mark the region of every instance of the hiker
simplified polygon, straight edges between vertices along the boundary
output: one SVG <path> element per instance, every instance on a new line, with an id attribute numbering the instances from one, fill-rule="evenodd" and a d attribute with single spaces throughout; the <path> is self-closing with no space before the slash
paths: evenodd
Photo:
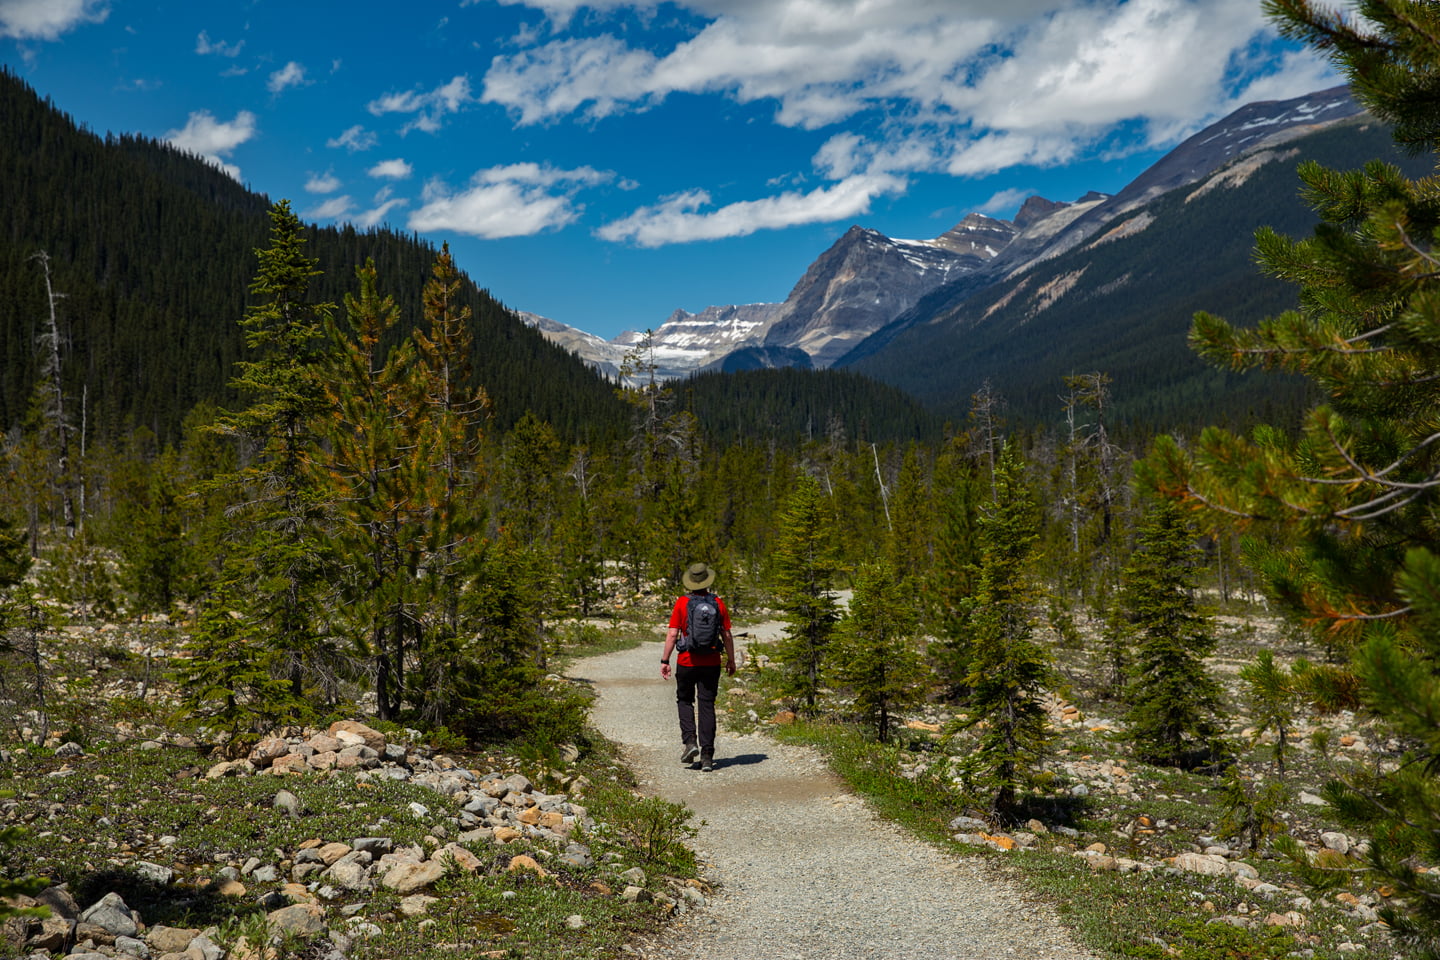
<path id="1" fill-rule="evenodd" d="M 691 565 L 682 576 L 682 583 L 689 592 L 678 597 L 672 610 L 661 660 L 661 676 L 668 681 L 671 673 L 670 657 L 673 650 L 679 650 L 675 667 L 676 695 L 682 744 L 681 764 L 692 765 L 698 758 L 703 772 L 712 771 L 716 728 L 715 703 L 718 692 L 723 647 L 724 667 L 731 676 L 735 674 L 736 664 L 729 612 L 723 600 L 708 590 L 715 578 L 716 572 L 701 561 Z M 696 704 L 698 692 L 698 731 Z"/>

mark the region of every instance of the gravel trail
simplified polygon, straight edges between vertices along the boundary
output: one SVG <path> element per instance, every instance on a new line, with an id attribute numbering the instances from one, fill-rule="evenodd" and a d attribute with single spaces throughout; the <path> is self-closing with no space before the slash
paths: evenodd
<path id="1" fill-rule="evenodd" d="M 591 719 L 604 735 L 623 746 L 644 791 L 690 806 L 704 822 L 694 845 L 707 877 L 720 888 L 707 907 L 680 920 L 657 942 L 641 945 L 642 956 L 652 960 L 990 960 L 1020 956 L 1029 960 L 1079 960 L 1091 956 L 1075 946 L 1048 906 L 1035 900 L 979 859 L 944 854 L 879 819 L 830 772 L 816 751 L 778 743 L 762 734 L 729 736 L 721 725 L 714 772 L 707 774 L 680 765 L 673 683 L 658 678 L 660 642 L 614 654 L 582 660 L 569 669 L 571 677 L 591 683 L 599 694 Z"/>

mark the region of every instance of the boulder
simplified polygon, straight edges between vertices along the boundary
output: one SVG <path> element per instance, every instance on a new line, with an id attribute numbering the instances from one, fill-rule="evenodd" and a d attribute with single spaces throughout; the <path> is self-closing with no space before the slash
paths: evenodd
<path id="1" fill-rule="evenodd" d="M 296 904 L 273 911 L 267 915 L 267 922 L 271 930 L 276 934 L 297 936 L 308 939 L 323 935 L 326 931 L 323 908 L 315 904 Z"/>
<path id="2" fill-rule="evenodd" d="M 402 863 L 392 867 L 385 875 L 381 885 L 404 896 L 429 886 L 443 877 L 444 873 L 443 864 L 432 860 L 420 863 L 410 864 Z"/>
<path id="3" fill-rule="evenodd" d="M 79 918 L 80 922 L 97 926 L 115 936 L 134 937 L 139 931 L 139 925 L 133 911 L 127 906 L 119 894 L 111 892 L 81 914 Z"/>
<path id="4" fill-rule="evenodd" d="M 378 752 L 383 752 L 387 744 L 385 736 L 367 725 L 353 720 L 343 720 L 332 723 L 328 729 L 328 734 L 338 740 L 354 742 L 351 737 L 357 737 L 363 745 Z M 343 736 L 350 733 L 350 737 Z"/>

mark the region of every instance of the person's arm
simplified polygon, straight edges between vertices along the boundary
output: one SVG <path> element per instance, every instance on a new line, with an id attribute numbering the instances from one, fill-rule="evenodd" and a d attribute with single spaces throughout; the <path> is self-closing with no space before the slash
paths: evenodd
<path id="1" fill-rule="evenodd" d="M 662 655 L 662 662 L 660 670 L 663 679 L 669 679 L 671 669 L 670 658 L 680 632 L 678 628 L 668 627 Z"/>
<path id="2" fill-rule="evenodd" d="M 727 627 L 722 632 L 722 637 L 724 645 L 726 657 L 725 667 L 729 675 L 734 676 L 737 668 L 737 664 L 732 631 Z"/>

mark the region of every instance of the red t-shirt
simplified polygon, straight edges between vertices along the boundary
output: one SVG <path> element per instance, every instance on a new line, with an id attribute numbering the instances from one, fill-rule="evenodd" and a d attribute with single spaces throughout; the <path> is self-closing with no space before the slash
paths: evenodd
<path id="1" fill-rule="evenodd" d="M 724 662 L 721 651 L 710 653 L 694 653 L 687 651 L 678 651 L 677 664 L 689 667 L 700 666 L 720 666 Z M 678 629 L 683 636 L 688 622 L 688 605 L 690 596 L 688 593 L 677 598 L 668 624 L 669 628 Z M 717 596 L 716 600 L 720 615 L 722 628 L 727 632 L 731 630 L 731 623 L 728 610 L 723 600 Z"/>

